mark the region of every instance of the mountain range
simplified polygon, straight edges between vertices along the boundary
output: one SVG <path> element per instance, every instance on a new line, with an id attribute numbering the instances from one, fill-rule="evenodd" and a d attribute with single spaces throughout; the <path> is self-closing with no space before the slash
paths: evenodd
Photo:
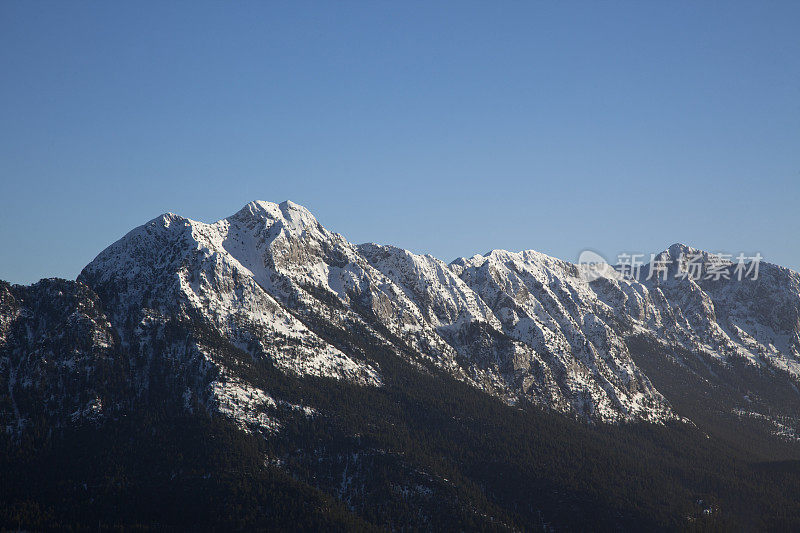
<path id="1" fill-rule="evenodd" d="M 800 511 L 793 495 L 800 482 L 800 273 L 762 261 L 756 278 L 737 279 L 729 262 L 723 276 L 680 276 L 686 256 L 698 256 L 710 265 L 714 255 L 678 243 L 655 255 L 639 279 L 587 275 L 587 268 L 533 251 L 493 251 L 448 263 L 391 246 L 353 243 L 323 227 L 309 211 L 298 204 L 255 201 L 226 219 L 207 225 L 168 212 L 131 231 L 88 263 L 76 280 L 46 279 L 27 287 L 0 282 L 0 427 L 4 428 L 6 486 L 0 509 L 4 527 L 252 528 L 429 529 L 597 529 L 789 528 L 800 523 Z M 48 474 L 31 474 L 44 463 L 53 466 Z M 652 275 L 656 262 L 666 275 Z"/>

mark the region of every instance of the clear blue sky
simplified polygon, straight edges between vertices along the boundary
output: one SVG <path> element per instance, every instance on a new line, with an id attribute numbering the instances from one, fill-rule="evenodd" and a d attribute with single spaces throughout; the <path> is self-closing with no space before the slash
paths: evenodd
<path id="1" fill-rule="evenodd" d="M 761 252 L 769 261 L 800 269 L 800 2 L 211 2 L 47 2 L 0 1 L 0 279 L 27 283 L 48 275 L 72 278 L 102 249 L 134 227 L 168 210 L 204 222 L 226 217 L 251 200 L 294 201 L 308 207 L 325 226 L 356 242 L 389 243 L 449 260 L 494 248 L 535 249 L 572 261 L 586 247 L 614 256 L 620 251 L 657 252 L 677 240 L 712 251 Z"/>

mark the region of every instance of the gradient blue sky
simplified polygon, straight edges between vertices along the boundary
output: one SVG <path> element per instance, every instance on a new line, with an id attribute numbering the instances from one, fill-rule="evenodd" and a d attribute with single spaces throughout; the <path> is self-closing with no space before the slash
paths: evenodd
<path id="1" fill-rule="evenodd" d="M 655 252 L 677 241 L 712 251 L 761 252 L 768 261 L 800 268 L 800 221 L 800 2 L 185 2 L 51 2 L 3 0 L 0 4 L 0 279 L 27 283 L 49 275 L 72 278 L 101 250 L 134 227 L 168 210 L 204 222 L 226 217 L 253 199 L 294 201 L 308 207 L 324 225 L 354 242 L 390 243 L 448 260 L 494 248 L 539 250 L 572 261 L 584 247 L 615 257 L 620 251 Z"/>

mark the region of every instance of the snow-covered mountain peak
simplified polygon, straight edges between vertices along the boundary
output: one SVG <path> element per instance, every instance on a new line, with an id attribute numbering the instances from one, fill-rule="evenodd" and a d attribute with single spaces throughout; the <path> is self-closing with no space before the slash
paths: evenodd
<path id="1" fill-rule="evenodd" d="M 460 275 L 470 269 L 486 269 L 494 275 L 505 277 L 511 274 L 516 275 L 524 271 L 542 280 L 557 277 L 575 277 L 579 275 L 578 267 L 574 264 L 534 250 L 524 250 L 517 252 L 513 252 L 501 249 L 495 249 L 484 255 L 476 255 L 470 258 L 461 258 L 451 263 L 451 268 Z"/>
<path id="2" fill-rule="evenodd" d="M 238 212 L 227 220 L 236 221 L 252 221 L 265 222 L 267 227 L 277 224 L 288 232 L 298 235 L 308 228 L 322 229 L 315 217 L 305 207 L 287 200 L 280 203 L 276 203 L 264 201 L 254 201 L 247 204 Z"/>
<path id="3" fill-rule="evenodd" d="M 167 212 L 155 218 L 149 222 L 149 224 L 158 225 L 162 225 L 168 227 L 173 223 L 177 222 L 182 224 L 193 222 L 183 217 L 171 212 Z"/>
<path id="4" fill-rule="evenodd" d="M 677 256 L 681 253 L 688 253 L 696 250 L 692 247 L 684 243 L 679 242 L 675 242 L 668 247 L 666 251 L 668 251 L 672 254 Z"/>
<path id="5" fill-rule="evenodd" d="M 113 304 L 112 317 L 116 323 L 129 324 L 133 329 L 120 330 L 120 335 L 127 344 L 142 342 L 137 337 L 161 338 L 165 327 L 172 319 L 187 320 L 211 328 L 257 358 L 268 358 L 277 367 L 296 374 L 342 378 L 361 383 L 378 384 L 380 378 L 372 366 L 354 360 L 317 336 L 278 302 L 283 295 L 269 293 L 274 284 L 281 281 L 283 273 L 276 268 L 277 258 L 286 266 L 298 263 L 287 251 L 286 243 L 305 233 L 301 228 L 310 227 L 316 234 L 324 231 L 306 210 L 287 203 L 252 202 L 232 217 L 208 224 L 173 215 L 163 215 L 134 230 L 99 254 L 83 271 L 79 279 L 101 294 L 105 302 Z M 213 359 L 215 354 L 198 345 L 197 349 Z M 149 361 L 160 356 L 154 352 L 144 352 Z"/>
<path id="6" fill-rule="evenodd" d="M 713 252 L 700 249 L 680 243 L 675 243 L 670 246 L 659 254 L 655 254 L 655 259 L 659 261 L 678 262 L 684 263 L 690 260 L 702 262 L 714 262 L 729 263 L 736 257 L 729 253 L 727 257 L 721 251 Z"/>
<path id="7" fill-rule="evenodd" d="M 460 276 L 463 271 L 468 265 L 472 266 L 481 264 L 486 261 L 486 256 L 482 254 L 475 254 L 470 257 L 459 257 L 450 262 L 449 267 Z"/>
<path id="8" fill-rule="evenodd" d="M 538 263 L 565 268 L 571 268 L 574 264 L 532 249 L 528 249 L 515 252 L 503 249 L 493 249 L 483 254 L 476 254 L 470 257 L 461 257 L 454 260 L 449 264 L 463 266 L 468 264 L 474 267 L 480 266 L 487 261 L 498 263 L 513 261 L 521 261 L 529 263 Z"/>

